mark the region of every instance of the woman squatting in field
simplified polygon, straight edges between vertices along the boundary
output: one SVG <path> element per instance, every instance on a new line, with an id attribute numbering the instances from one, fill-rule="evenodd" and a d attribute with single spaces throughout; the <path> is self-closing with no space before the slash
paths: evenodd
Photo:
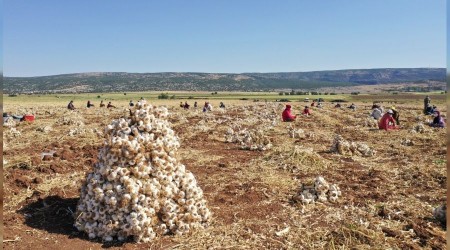
<path id="1" fill-rule="evenodd" d="M 435 111 L 433 115 L 435 116 L 432 123 L 430 123 L 430 126 L 435 127 L 444 128 L 445 126 L 445 122 L 442 116 L 441 116 L 439 111 Z"/>
<path id="2" fill-rule="evenodd" d="M 398 129 L 398 128 L 396 125 L 395 119 L 394 119 L 393 115 L 393 111 L 390 109 L 389 109 L 386 114 L 383 115 L 379 123 L 379 129 L 383 129 L 387 131 L 387 130 Z"/>
<path id="3" fill-rule="evenodd" d="M 283 122 L 290 122 L 295 120 L 296 118 L 296 116 L 291 114 L 291 105 L 286 105 L 286 107 L 282 114 L 282 118 Z"/>

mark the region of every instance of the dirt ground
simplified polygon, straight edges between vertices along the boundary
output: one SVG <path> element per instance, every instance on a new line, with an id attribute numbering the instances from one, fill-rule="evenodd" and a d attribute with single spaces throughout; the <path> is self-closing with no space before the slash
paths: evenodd
<path id="1" fill-rule="evenodd" d="M 236 102 L 228 104 L 225 110 L 217 109 L 209 113 L 169 106 L 173 128 L 181 142 L 178 158 L 195 176 L 213 215 L 212 223 L 208 228 L 180 236 L 168 235 L 160 237 L 150 243 L 117 242 L 109 243 L 88 239 L 87 235 L 76 230 L 73 217 L 81 186 L 87 173 L 91 171 L 103 142 L 103 130 L 106 125 L 127 113 L 126 107 L 109 110 L 97 108 L 71 111 L 53 106 L 36 104 L 33 108 L 5 104 L 5 109 L 13 113 L 21 113 L 26 109 L 37 115 L 34 123 L 22 122 L 11 127 L 3 127 L 4 196 L 3 217 L 4 225 L 3 244 L 6 249 L 270 249 L 446 249 L 446 226 L 433 218 L 432 209 L 446 203 L 447 176 L 446 171 L 446 130 L 425 126 L 424 132 L 413 132 L 413 127 L 432 118 L 421 113 L 422 105 L 415 103 L 395 104 L 400 113 L 401 130 L 386 132 L 367 126 L 365 122 L 370 111 L 367 103 L 357 102 L 356 112 L 346 108 L 337 109 L 327 102 L 322 109 L 312 108 L 313 116 L 299 118 L 293 123 L 280 123 L 280 116 L 285 104 L 268 102 Z M 302 184 L 312 184 L 318 175 L 340 187 L 342 194 L 336 203 L 327 202 L 304 205 L 293 200 Z M 228 128 L 261 131 L 271 142 L 273 147 L 264 151 L 242 150 L 239 144 L 225 142 L 225 134 Z M 344 155 L 330 151 L 336 133 L 351 142 L 363 142 L 376 151 L 374 156 Z M 304 137 L 292 138 L 288 132 L 290 125 L 305 132 Z M 303 103 L 292 103 L 294 113 L 300 113 Z M 442 102 L 438 107 L 445 114 L 446 108 Z"/>

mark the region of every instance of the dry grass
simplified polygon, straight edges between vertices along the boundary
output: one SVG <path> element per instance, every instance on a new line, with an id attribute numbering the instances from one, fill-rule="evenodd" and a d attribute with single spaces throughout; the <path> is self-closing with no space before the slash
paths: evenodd
<path id="1" fill-rule="evenodd" d="M 445 130 L 428 128 L 426 133 L 410 133 L 416 122 L 427 118 L 420 115 L 422 105 L 413 103 L 397 104 L 397 109 L 401 110 L 402 130 L 386 132 L 363 126 L 370 110 L 359 103 L 357 112 L 351 112 L 347 109 L 334 109 L 326 102 L 324 109 L 314 109 L 311 117 L 300 117 L 292 125 L 305 131 L 305 138 L 291 138 L 287 131 L 288 124 L 279 122 L 283 105 L 276 103 L 259 103 L 235 101 L 227 104 L 227 110 L 217 109 L 211 113 L 188 111 L 176 107 L 170 107 L 172 124 L 181 140 L 178 158 L 196 176 L 215 218 L 209 227 L 181 237 L 165 236 L 149 244 L 142 244 L 135 246 L 141 249 L 438 249 L 445 247 L 445 229 L 432 218 L 431 208 L 446 202 L 446 151 Z M 122 107 L 115 110 L 83 109 L 76 113 L 77 117 L 84 122 L 85 133 L 72 136 L 67 135 L 73 124 L 62 125 L 56 122 L 67 113 L 65 109 L 39 104 L 33 107 L 38 119 L 32 124 L 19 124 L 16 128 L 23 134 L 18 138 L 2 137 L 7 147 L 4 156 L 8 163 L 5 167 L 5 217 L 12 216 L 36 190 L 44 196 L 55 195 L 56 189 L 60 189 L 58 194 L 73 199 L 73 193 L 77 193 L 85 174 L 92 166 L 84 162 L 97 156 L 86 156 L 83 148 L 92 146 L 99 147 L 102 142 L 101 134 L 105 125 L 127 112 Z M 302 183 L 311 183 L 319 175 L 323 176 L 327 181 L 338 184 L 342 192 L 337 203 L 317 203 L 313 205 L 300 205 L 291 199 Z M 224 136 L 229 127 L 262 130 L 272 143 L 274 148 L 261 152 L 241 150 L 237 144 L 225 143 Z M 336 133 L 350 141 L 363 142 L 377 150 L 377 154 L 371 157 L 347 156 L 329 152 Z M 34 161 L 44 150 L 50 150 L 57 141 L 59 149 L 73 147 L 73 161 Z M 42 183 L 24 188 L 17 187 L 14 179 L 8 178 L 18 173 L 23 173 L 31 178 L 44 177 Z M 89 242 L 81 238 L 69 238 L 65 235 L 58 235 L 58 240 L 83 247 L 100 247 L 101 243 Z M 53 164 L 58 164 L 67 171 L 60 173 L 38 173 L 37 168 L 49 168 Z M 16 234 L 29 226 L 19 223 L 15 227 L 7 225 L 6 229 Z M 23 238 L 17 242 L 7 242 L 22 249 L 33 238 Z M 4 109 L 19 112 L 27 107 L 16 107 L 6 103 Z M 37 127 L 52 126 L 53 130 L 48 133 L 38 132 Z M 301 106 L 293 103 L 294 112 L 300 111 Z M 414 143 L 409 146 L 401 142 L 406 139 Z M 50 233 L 37 229 L 44 235 Z M 29 169 L 21 169 L 24 163 Z M 133 247 L 129 242 L 125 247 Z M 446 108 L 440 107 L 444 114 Z"/>

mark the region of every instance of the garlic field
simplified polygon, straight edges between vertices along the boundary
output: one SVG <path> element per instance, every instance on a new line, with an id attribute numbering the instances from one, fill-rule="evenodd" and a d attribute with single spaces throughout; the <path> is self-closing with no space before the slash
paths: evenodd
<path id="1" fill-rule="evenodd" d="M 395 105 L 400 112 L 401 130 L 380 131 L 369 117 L 371 103 L 356 102 L 358 109 L 336 108 L 326 101 L 321 109 L 313 107 L 311 116 L 299 116 L 294 123 L 280 122 L 285 103 L 275 102 L 230 101 L 222 110 L 214 103 L 214 111 L 203 113 L 201 108 L 185 110 L 177 106 L 178 102 L 149 101 L 145 104 L 139 103 L 131 111 L 125 102 L 118 104 L 116 109 L 94 108 L 80 108 L 74 111 L 67 110 L 64 104 L 37 103 L 32 106 L 4 102 L 4 110 L 14 114 L 33 113 L 36 117 L 35 122 L 9 122 L 3 125 L 3 172 L 4 180 L 3 231 L 4 248 L 12 249 L 170 249 L 446 249 L 446 226 L 438 220 L 439 206 L 446 203 L 447 174 L 446 169 L 446 129 L 431 128 L 425 124 L 432 118 L 422 114 L 422 105 L 414 101 Z M 300 113 L 305 103 L 291 102 L 294 113 Z M 446 106 L 442 104 L 437 107 L 446 114 Z"/>

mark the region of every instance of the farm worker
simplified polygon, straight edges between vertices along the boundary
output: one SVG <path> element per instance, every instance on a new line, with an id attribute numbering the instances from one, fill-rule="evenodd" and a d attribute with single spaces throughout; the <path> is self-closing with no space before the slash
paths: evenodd
<path id="1" fill-rule="evenodd" d="M 103 100 L 101 100 L 99 107 L 105 107 L 105 103 L 104 105 Z"/>
<path id="2" fill-rule="evenodd" d="M 339 103 L 338 103 L 333 107 L 337 108 L 341 108 L 341 104 Z"/>
<path id="3" fill-rule="evenodd" d="M 315 105 L 315 100 L 313 100 L 312 104 L 311 102 L 311 107 L 314 107 Z"/>
<path id="4" fill-rule="evenodd" d="M 209 102 L 205 102 L 204 109 L 203 107 L 203 112 L 210 111 L 212 111 L 212 106 Z"/>
<path id="5" fill-rule="evenodd" d="M 374 108 L 373 109 L 371 115 L 371 117 L 375 118 L 373 119 L 379 120 L 382 116 L 383 115 L 381 110 L 379 109 L 381 108 L 376 107 Z"/>
<path id="6" fill-rule="evenodd" d="M 130 107 L 134 106 L 134 104 L 132 100 L 131 99 L 129 105 Z"/>
<path id="7" fill-rule="evenodd" d="M 181 101 L 180 103 L 180 107 L 183 108 L 184 108 L 184 105 Z"/>
<path id="8" fill-rule="evenodd" d="M 109 102 L 107 106 L 107 108 L 117 108 L 115 106 L 110 103 L 112 102 Z"/>
<path id="9" fill-rule="evenodd" d="M 353 103 L 347 108 L 354 110 L 356 109 L 356 105 Z"/>
<path id="10" fill-rule="evenodd" d="M 197 101 L 195 101 L 194 104 L 194 105 L 195 110 L 198 106 Z"/>
<path id="11" fill-rule="evenodd" d="M 432 105 L 430 104 L 431 100 L 429 96 L 427 95 L 424 100 L 424 113 L 427 114 L 427 110 L 428 106 Z"/>
<path id="12" fill-rule="evenodd" d="M 428 104 L 427 108 L 426 106 L 425 114 L 428 115 L 432 115 L 434 112 L 436 108 L 437 107 L 430 105 L 432 104 Z"/>
<path id="13" fill-rule="evenodd" d="M 435 111 L 433 115 L 435 116 L 432 123 L 430 123 L 430 126 L 435 127 L 444 128 L 445 126 L 445 122 L 443 117 L 441 116 L 439 111 Z"/>
<path id="14" fill-rule="evenodd" d="M 225 108 L 225 106 L 223 102 L 220 102 L 220 108 Z"/>
<path id="15" fill-rule="evenodd" d="M 283 122 L 290 122 L 295 120 L 296 118 L 296 116 L 291 114 L 291 105 L 286 105 L 286 107 L 284 111 L 282 113 L 282 118 Z"/>
<path id="16" fill-rule="evenodd" d="M 433 113 L 433 109 L 431 105 L 432 104 L 428 104 L 424 111 L 425 114 L 428 115 L 432 115 Z"/>
<path id="17" fill-rule="evenodd" d="M 318 102 L 317 107 L 318 108 L 322 108 L 323 107 L 321 102 Z"/>
<path id="18" fill-rule="evenodd" d="M 433 115 L 436 110 L 437 112 L 437 108 L 434 104 L 432 107 L 432 113 Z"/>
<path id="19" fill-rule="evenodd" d="M 89 108 L 94 106 L 95 105 L 91 103 L 89 99 L 87 103 L 87 108 Z"/>
<path id="20" fill-rule="evenodd" d="M 397 129 L 397 127 L 395 125 L 395 120 L 393 117 L 393 111 L 389 109 L 386 114 L 384 114 L 379 123 L 379 129 L 389 130 L 393 129 Z"/>
<path id="21" fill-rule="evenodd" d="M 68 105 L 67 108 L 70 110 L 75 110 L 75 108 L 73 104 L 73 101 L 71 100 Z"/>
<path id="22" fill-rule="evenodd" d="M 400 125 L 399 120 L 399 111 L 396 110 L 394 106 L 392 106 L 391 109 L 393 112 L 393 117 L 395 120 L 397 125 Z"/>
<path id="23" fill-rule="evenodd" d="M 311 115 L 311 112 L 308 106 L 305 106 L 305 107 L 302 114 L 304 115 L 308 115 L 306 116 Z"/>
<path id="24" fill-rule="evenodd" d="M 378 104 L 373 104 L 372 109 L 376 108 L 380 110 L 383 115 L 384 112 L 383 107 Z"/>
<path id="25" fill-rule="evenodd" d="M 184 109 L 189 109 L 190 106 L 187 102 L 187 100 L 184 105 Z"/>

